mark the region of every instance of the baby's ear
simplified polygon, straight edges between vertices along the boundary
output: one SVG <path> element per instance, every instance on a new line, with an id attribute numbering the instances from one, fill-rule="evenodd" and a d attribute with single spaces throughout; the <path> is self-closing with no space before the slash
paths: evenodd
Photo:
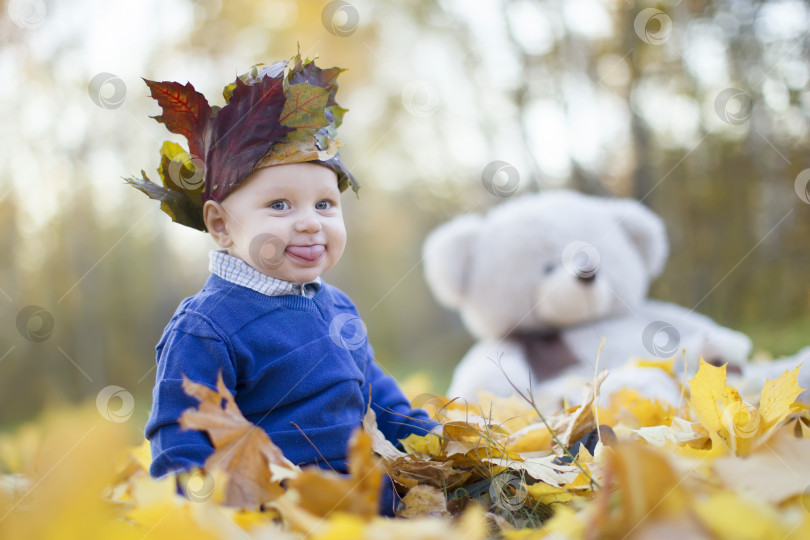
<path id="1" fill-rule="evenodd" d="M 657 277 L 661 272 L 668 256 L 669 246 L 667 241 L 665 224 L 657 215 L 637 201 L 629 200 L 615 201 L 615 215 L 620 225 L 627 233 L 638 250 L 647 269 L 650 279 Z"/>
<path id="2" fill-rule="evenodd" d="M 472 264 L 472 245 L 483 223 L 483 217 L 476 215 L 462 215 L 440 226 L 429 234 L 423 246 L 423 255 L 425 278 L 433 294 L 438 301 L 448 308 L 458 308 L 464 300 L 469 279 L 469 274 Z"/>
<path id="3" fill-rule="evenodd" d="M 206 228 L 212 237 L 219 246 L 225 248 L 229 247 L 232 243 L 226 224 L 226 212 L 220 203 L 210 200 L 205 202 L 203 209 L 203 217 Z"/>

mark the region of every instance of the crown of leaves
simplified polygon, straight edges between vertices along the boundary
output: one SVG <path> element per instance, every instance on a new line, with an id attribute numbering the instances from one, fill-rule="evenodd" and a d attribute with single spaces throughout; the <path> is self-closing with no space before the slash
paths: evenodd
<path id="1" fill-rule="evenodd" d="M 338 76 L 344 68 L 319 69 L 312 60 L 301 60 L 300 51 L 292 60 L 277 62 L 269 66 L 257 64 L 224 88 L 225 107 L 210 106 L 206 98 L 191 85 L 167 81 L 159 82 L 143 79 L 164 113 L 153 117 L 170 131 L 185 136 L 188 142 L 188 151 L 172 141 L 165 141 L 161 149 L 161 161 L 157 170 L 163 185 L 152 182 L 142 169 L 141 176 L 123 179 L 151 198 L 160 201 L 160 208 L 176 222 L 206 232 L 202 209 L 206 200 L 221 201 L 241 183 L 253 170 L 279 164 L 315 161 L 336 171 L 340 192 L 351 186 L 356 193 L 361 186 L 340 160 L 337 150 L 341 143 L 336 139 L 337 131 L 347 110 L 340 107 L 335 100 Z"/>

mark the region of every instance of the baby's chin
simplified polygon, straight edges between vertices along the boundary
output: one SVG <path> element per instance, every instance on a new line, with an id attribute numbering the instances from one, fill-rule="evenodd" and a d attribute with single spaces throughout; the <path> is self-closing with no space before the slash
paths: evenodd
<path id="1" fill-rule="evenodd" d="M 278 277 L 278 279 L 294 283 L 307 283 L 313 281 L 320 276 L 320 273 L 310 273 L 304 274 L 296 273 L 296 274 L 284 276 L 285 277 Z"/>
<path id="2" fill-rule="evenodd" d="M 286 264 L 279 268 L 263 272 L 271 277 L 285 281 L 296 283 L 305 283 L 313 281 L 321 275 L 326 269 L 324 264 L 309 268 L 289 268 Z"/>

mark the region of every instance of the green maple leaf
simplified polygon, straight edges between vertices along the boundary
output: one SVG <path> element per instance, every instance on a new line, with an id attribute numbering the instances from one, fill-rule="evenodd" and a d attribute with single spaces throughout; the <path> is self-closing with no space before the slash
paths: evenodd
<path id="1" fill-rule="evenodd" d="M 324 111 L 329 95 L 329 90 L 303 83 L 288 86 L 285 90 L 286 100 L 279 122 L 288 127 L 300 129 L 317 130 L 330 124 Z"/>

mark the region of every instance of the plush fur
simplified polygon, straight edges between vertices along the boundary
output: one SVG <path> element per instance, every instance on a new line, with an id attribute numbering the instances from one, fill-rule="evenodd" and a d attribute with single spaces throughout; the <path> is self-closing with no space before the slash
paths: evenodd
<path id="1" fill-rule="evenodd" d="M 423 250 L 426 281 L 439 303 L 458 312 L 470 333 L 478 340 L 455 369 L 448 396 L 476 401 L 478 388 L 505 396 L 514 392 L 513 384 L 522 391 L 529 387 L 531 369 L 517 335 L 557 336 L 573 355 L 575 363 L 545 376 L 532 375 L 534 394 L 549 403 L 563 397 L 576 402 L 584 381 L 593 378 L 595 361 L 612 371 L 602 389 L 608 394 L 612 388 L 632 387 L 647 395 L 677 402 L 681 390 L 662 370 L 626 366 L 632 357 L 658 358 L 676 357 L 676 370 L 694 374 L 700 357 L 715 363 L 731 363 L 743 370 L 751 351 L 751 341 L 742 333 L 720 326 L 706 316 L 676 305 L 647 299 L 650 282 L 661 273 L 669 253 L 665 227 L 660 218 L 637 201 L 595 197 L 565 190 L 520 196 L 493 208 L 486 216 L 462 215 L 439 227 L 427 237 Z M 758 367 L 757 376 L 776 376 L 797 361 L 791 358 L 781 364 Z M 686 365 L 678 361 L 684 348 Z M 599 353 L 603 336 L 606 343 Z"/>

